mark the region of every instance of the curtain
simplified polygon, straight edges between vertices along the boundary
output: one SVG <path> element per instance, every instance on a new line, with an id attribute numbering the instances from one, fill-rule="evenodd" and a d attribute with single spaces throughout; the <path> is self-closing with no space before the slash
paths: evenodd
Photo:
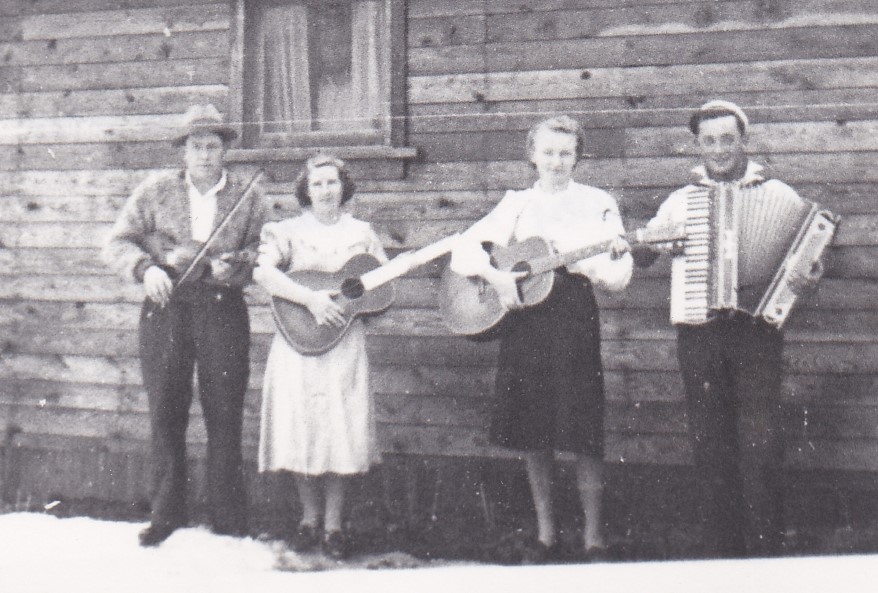
<path id="1" fill-rule="evenodd" d="M 311 98 L 309 78 L 307 6 L 294 4 L 282 6 L 266 7 L 260 20 L 262 43 L 257 46 L 261 53 L 258 62 L 263 65 L 258 86 L 261 96 L 258 103 L 263 132 L 292 132 L 309 131 L 311 127 Z"/>
<path id="2" fill-rule="evenodd" d="M 353 3 L 352 26 L 352 67 L 351 72 L 353 101 L 352 108 L 352 116 L 359 124 L 357 129 L 380 129 L 382 118 L 385 112 L 384 105 L 384 91 L 387 87 L 383 68 L 384 60 L 384 42 L 385 36 L 382 2 L 371 0 Z"/>
<path id="3" fill-rule="evenodd" d="M 388 110 L 385 95 L 388 89 L 384 64 L 387 60 L 383 0 L 358 0 L 344 6 L 325 7 L 296 3 L 264 7 L 258 23 L 257 63 L 259 64 L 257 113 L 263 133 L 292 133 L 314 131 L 359 131 L 380 130 Z"/>

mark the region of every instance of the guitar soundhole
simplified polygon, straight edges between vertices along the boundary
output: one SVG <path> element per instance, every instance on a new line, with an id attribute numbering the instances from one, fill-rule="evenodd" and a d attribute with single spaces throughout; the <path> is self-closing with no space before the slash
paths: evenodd
<path id="1" fill-rule="evenodd" d="M 349 300 L 354 300 L 362 297 L 364 293 L 364 287 L 359 278 L 348 278 L 343 281 L 341 287 L 341 294 Z"/>

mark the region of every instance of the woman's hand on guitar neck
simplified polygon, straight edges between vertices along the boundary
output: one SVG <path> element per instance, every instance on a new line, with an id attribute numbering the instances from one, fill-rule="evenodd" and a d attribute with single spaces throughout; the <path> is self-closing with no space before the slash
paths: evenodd
<path id="1" fill-rule="evenodd" d="M 336 290 L 312 290 L 309 296 L 304 304 L 315 319 L 318 325 L 329 325 L 335 327 L 343 327 L 346 322 L 343 309 L 334 299 L 340 292 Z"/>
<path id="2" fill-rule="evenodd" d="M 483 277 L 496 291 L 500 304 L 507 309 L 513 310 L 522 308 L 523 304 L 521 300 L 519 291 L 518 280 L 526 276 L 526 272 L 515 272 L 499 270 L 492 266 L 484 272 Z"/>
<path id="3" fill-rule="evenodd" d="M 612 259 L 617 260 L 624 256 L 627 253 L 631 252 L 632 249 L 630 244 L 623 237 L 619 236 L 614 239 L 610 245 L 608 250 Z"/>

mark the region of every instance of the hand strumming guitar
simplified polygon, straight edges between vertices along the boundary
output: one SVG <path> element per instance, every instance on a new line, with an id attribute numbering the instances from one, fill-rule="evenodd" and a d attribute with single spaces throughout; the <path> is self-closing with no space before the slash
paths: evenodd
<path id="1" fill-rule="evenodd" d="M 335 327 L 343 327 L 346 321 L 342 307 L 333 299 L 339 294 L 339 290 L 311 290 L 309 295 L 303 304 L 307 307 L 309 311 L 314 317 L 318 325 L 329 325 Z"/>
<path id="2" fill-rule="evenodd" d="M 483 278 L 494 288 L 497 293 L 500 304 L 508 309 L 513 310 L 522 308 L 523 304 L 520 297 L 519 288 L 517 281 L 526 276 L 526 272 L 515 272 L 499 270 L 491 266 L 484 271 Z"/>

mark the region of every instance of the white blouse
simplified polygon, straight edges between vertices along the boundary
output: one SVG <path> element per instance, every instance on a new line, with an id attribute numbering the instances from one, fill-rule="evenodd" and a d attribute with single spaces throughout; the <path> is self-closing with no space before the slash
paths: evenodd
<path id="1" fill-rule="evenodd" d="M 466 276 L 480 275 L 491 265 L 489 256 L 480 243 L 488 241 L 504 247 L 531 237 L 540 237 L 547 241 L 557 253 L 564 253 L 624 234 L 624 229 L 615 199 L 605 191 L 571 181 L 564 191 L 553 193 L 546 192 L 537 185 L 521 191 L 509 191 L 491 212 L 464 233 L 452 252 L 451 269 Z M 597 286 L 613 291 L 623 290 L 630 281 L 633 267 L 630 253 L 614 261 L 607 252 L 587 259 L 575 262 L 567 266 L 569 271 L 587 277 Z"/>

